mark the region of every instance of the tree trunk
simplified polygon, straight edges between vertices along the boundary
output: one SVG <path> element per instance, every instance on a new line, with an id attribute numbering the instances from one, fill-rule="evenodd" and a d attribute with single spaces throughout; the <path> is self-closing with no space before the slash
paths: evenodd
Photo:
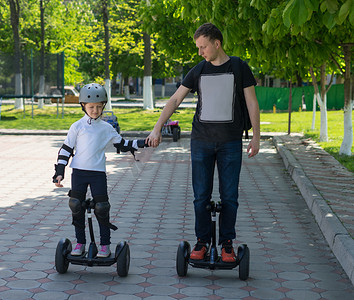
<path id="1" fill-rule="evenodd" d="M 162 81 L 161 93 L 161 97 L 164 98 L 165 96 L 165 78 L 163 78 Z"/>
<path id="2" fill-rule="evenodd" d="M 155 86 L 156 88 L 156 80 L 154 80 L 156 79 L 152 80 L 152 91 L 153 99 L 156 99 L 156 93 L 155 90 L 156 92 Z"/>
<path id="3" fill-rule="evenodd" d="M 39 82 L 39 95 L 44 95 L 45 93 L 45 79 L 44 75 L 40 75 Z M 39 98 L 38 101 L 38 108 L 41 109 L 44 107 L 44 98 Z"/>
<path id="4" fill-rule="evenodd" d="M 320 80 L 321 86 L 321 104 L 320 108 L 321 112 L 321 116 L 320 135 L 320 142 L 328 142 L 328 135 L 327 114 L 327 101 L 326 80 L 326 64 L 324 64 L 320 67 L 321 77 L 321 82 Z"/>
<path id="5" fill-rule="evenodd" d="M 129 82 L 129 77 L 127 76 L 125 77 L 124 78 L 124 96 L 126 100 L 130 100 L 131 99 L 130 95 Z"/>
<path id="6" fill-rule="evenodd" d="M 14 63 L 15 85 L 15 95 L 23 95 L 22 80 L 22 76 L 20 67 L 21 55 L 20 45 L 19 26 L 20 9 L 19 0 L 9 0 L 10 9 L 11 17 L 11 22 L 14 40 Z M 23 109 L 23 98 L 15 98 L 15 109 Z"/>
<path id="7" fill-rule="evenodd" d="M 108 101 L 107 102 L 106 107 L 107 111 L 112 109 L 111 100 L 111 89 L 110 68 L 110 34 L 108 24 L 109 19 L 108 2 L 110 0 L 102 0 L 103 19 L 104 31 L 105 53 L 104 55 L 105 59 L 105 89 L 106 87 Z"/>
<path id="8" fill-rule="evenodd" d="M 45 85 L 44 64 L 44 54 L 45 50 L 44 39 L 45 32 L 44 25 L 44 13 L 43 0 L 40 0 L 40 17 L 41 25 L 40 23 L 41 29 L 41 34 L 40 38 L 41 42 L 40 49 L 40 72 L 39 91 L 39 95 L 44 95 L 45 91 Z M 42 98 L 38 99 L 38 108 L 40 108 L 40 109 L 44 107 L 44 100 L 45 99 Z"/>
<path id="9" fill-rule="evenodd" d="M 290 79 L 289 97 L 288 112 L 288 133 L 290 136 L 291 130 L 291 117 L 292 101 L 292 79 Z"/>
<path id="10" fill-rule="evenodd" d="M 300 72 L 296 72 L 296 77 L 297 85 L 295 86 L 300 87 L 302 86 L 302 82 L 303 82 L 302 78 L 299 73 Z"/>
<path id="11" fill-rule="evenodd" d="M 316 106 L 317 104 L 316 99 L 316 95 L 314 92 L 313 103 L 313 110 L 312 121 L 312 125 L 311 129 L 314 130 L 315 130 L 315 126 L 316 114 Z"/>
<path id="12" fill-rule="evenodd" d="M 22 77 L 22 74 L 20 73 L 16 73 L 15 76 L 15 95 L 23 95 Z M 17 109 L 22 109 L 24 108 L 23 103 L 23 98 L 16 98 L 15 100 L 15 104 L 14 108 Z"/>
<path id="13" fill-rule="evenodd" d="M 310 73 L 311 75 L 314 88 L 314 93 L 316 97 L 321 113 L 320 138 L 320 142 L 327 142 L 328 140 L 327 111 L 327 105 L 326 103 L 327 99 L 326 95 L 327 93 L 325 83 L 325 78 L 326 80 L 325 73 L 325 64 L 324 64 L 320 67 L 321 73 L 321 95 L 318 87 L 317 80 L 312 67 L 310 67 Z"/>
<path id="14" fill-rule="evenodd" d="M 322 98 L 322 107 L 320 106 L 321 121 L 320 128 L 320 142 L 327 142 L 328 140 L 328 132 L 327 113 L 327 93 L 325 93 L 324 97 L 320 97 Z"/>
<path id="15" fill-rule="evenodd" d="M 107 98 L 108 100 L 106 106 L 105 105 L 105 110 L 112 110 L 112 107 L 110 99 L 111 99 L 111 80 L 109 79 L 105 79 L 105 87 L 107 94 Z"/>
<path id="16" fill-rule="evenodd" d="M 344 135 L 342 143 L 338 154 L 345 155 L 351 155 L 351 148 L 353 144 L 353 137 L 352 114 L 352 100 L 351 98 L 352 92 L 351 75 L 350 77 L 351 69 L 351 45 L 344 45 L 343 48 L 345 64 L 344 83 Z"/>
<path id="17" fill-rule="evenodd" d="M 153 103 L 152 82 L 152 72 L 151 51 L 151 44 L 150 37 L 147 33 L 143 33 L 144 49 L 144 70 L 143 91 L 143 97 L 144 101 L 143 108 L 146 109 L 153 109 L 154 107 Z"/>

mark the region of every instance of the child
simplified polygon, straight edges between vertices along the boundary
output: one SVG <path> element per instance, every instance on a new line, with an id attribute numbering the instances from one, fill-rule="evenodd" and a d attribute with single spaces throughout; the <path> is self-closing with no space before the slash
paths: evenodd
<path id="1" fill-rule="evenodd" d="M 85 85 L 81 90 L 79 97 L 79 101 L 85 114 L 83 118 L 72 124 L 63 145 L 59 150 L 57 163 L 55 166 L 55 174 L 53 177 L 53 181 L 57 187 L 64 187 L 61 183 L 64 178 L 64 173 L 65 167 L 72 156 L 72 160 L 70 166 L 72 168 L 71 183 L 71 189 L 69 192 L 69 206 L 72 212 L 73 222 L 77 241 L 76 245 L 70 254 L 79 256 L 85 253 L 85 246 L 86 242 L 85 231 L 85 209 L 82 204 L 86 198 L 87 187 L 90 186 L 91 193 L 95 204 L 94 211 L 99 224 L 100 234 L 100 247 L 97 257 L 106 257 L 110 256 L 110 229 L 116 230 L 118 228 L 109 222 L 109 217 L 110 205 L 108 200 L 106 170 L 105 163 L 105 148 L 111 141 L 117 149 L 117 153 L 129 151 L 133 154 L 138 148 L 142 148 L 146 145 L 144 140 L 138 140 L 128 141 L 123 139 L 111 125 L 100 118 L 105 106 L 107 102 L 107 95 L 104 87 L 95 83 Z"/>

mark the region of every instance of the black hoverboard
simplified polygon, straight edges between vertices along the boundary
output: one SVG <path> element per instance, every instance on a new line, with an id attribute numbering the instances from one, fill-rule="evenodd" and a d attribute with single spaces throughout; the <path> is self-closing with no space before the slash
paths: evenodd
<path id="1" fill-rule="evenodd" d="M 212 222 L 212 231 L 210 251 L 207 254 L 204 259 L 200 260 L 196 260 L 190 259 L 191 248 L 190 244 L 186 241 L 180 242 L 177 252 L 176 261 L 176 268 L 178 276 L 183 277 L 187 275 L 188 265 L 197 268 L 203 268 L 212 270 L 219 269 L 233 269 L 239 266 L 239 278 L 242 280 L 247 280 L 249 276 L 249 271 L 250 253 L 249 249 L 246 244 L 242 244 L 238 247 L 237 252 L 236 261 L 229 263 L 223 262 L 221 258 L 218 254 L 216 242 L 216 213 L 221 213 L 222 204 L 211 201 L 209 205 L 207 205 L 206 209 L 211 212 Z"/>
<path id="2" fill-rule="evenodd" d="M 91 241 L 88 250 L 83 253 L 82 255 L 78 256 L 71 255 L 72 247 L 71 241 L 67 238 L 62 238 L 57 245 L 55 257 L 55 265 L 57 272 L 63 274 L 67 272 L 70 263 L 76 265 L 82 265 L 91 267 L 94 266 L 110 266 L 117 262 L 117 273 L 120 277 L 124 277 L 128 275 L 130 263 L 130 250 L 127 242 L 121 242 L 116 246 L 115 253 L 111 253 L 110 257 L 102 258 L 97 257 L 98 250 L 94 238 L 91 209 L 94 207 L 94 203 L 92 199 L 87 199 L 85 202 L 85 207 L 87 210 L 89 230 Z"/>

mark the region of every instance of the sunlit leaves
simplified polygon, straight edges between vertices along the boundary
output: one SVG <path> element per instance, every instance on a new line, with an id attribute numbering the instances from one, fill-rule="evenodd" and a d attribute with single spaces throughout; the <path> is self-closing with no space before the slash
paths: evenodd
<path id="1" fill-rule="evenodd" d="M 338 1 L 336 0 L 326 0 L 321 3 L 320 8 L 322 12 L 329 11 L 329 13 L 334 14 L 338 9 Z"/>
<path id="2" fill-rule="evenodd" d="M 340 25 L 348 18 L 351 24 L 354 24 L 354 0 L 343 0 L 345 1 L 337 0 L 289 0 L 283 14 L 283 20 L 285 25 L 289 28 L 293 25 L 297 26 L 301 26 L 311 19 L 313 13 L 318 12 L 322 13 L 323 24 L 325 24 L 328 29 L 332 29 L 336 24 Z"/>
<path id="3" fill-rule="evenodd" d="M 302 26 L 305 22 L 311 18 L 312 12 L 314 9 L 314 5 L 310 1 L 302 0 L 292 0 L 290 1 L 289 1 L 283 13 L 284 24 L 289 28 L 290 28 L 291 24 L 296 24 L 294 25 Z"/>
<path id="4" fill-rule="evenodd" d="M 114 74 L 121 71 L 138 76 L 142 70 L 143 44 L 141 38 L 143 29 L 152 36 L 154 67 L 158 76 L 176 64 L 195 64 L 199 59 L 193 38 L 194 31 L 204 22 L 214 22 L 224 34 L 224 47 L 228 54 L 241 56 L 245 59 L 249 59 L 251 65 L 261 67 L 264 72 L 273 71 L 279 73 L 287 68 L 301 71 L 306 64 L 320 60 L 340 44 L 352 41 L 354 18 L 354 0 L 174 0 L 151 0 L 148 7 L 145 0 L 115 0 L 111 2 L 109 27 L 111 36 L 111 69 Z M 66 57 L 74 57 L 74 60 L 68 59 L 68 68 L 74 75 L 78 71 L 90 76 L 99 76 L 103 70 L 103 29 L 101 21 L 99 1 L 89 0 L 80 1 L 44 0 L 46 29 L 45 38 L 46 52 L 54 53 L 65 51 Z M 40 49 L 39 31 L 39 0 L 21 1 L 22 11 L 20 36 L 23 49 Z M 0 51 L 12 51 L 12 37 L 7 0 L 0 0 Z M 75 59 L 80 62 L 80 69 L 76 64 Z"/>
<path id="5" fill-rule="evenodd" d="M 354 1 L 352 0 L 347 0 L 341 7 L 339 11 L 338 18 L 339 25 L 340 24 L 342 24 L 349 15 L 349 20 L 352 25 L 354 25 Z"/>

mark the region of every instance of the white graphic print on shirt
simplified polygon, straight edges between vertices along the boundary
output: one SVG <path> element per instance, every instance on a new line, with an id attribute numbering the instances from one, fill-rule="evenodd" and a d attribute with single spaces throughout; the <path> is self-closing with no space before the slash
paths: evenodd
<path id="1" fill-rule="evenodd" d="M 215 122 L 226 123 L 233 122 L 234 114 L 234 74 L 230 73 L 225 73 L 223 74 L 202 74 L 200 78 L 200 95 L 201 101 L 200 122 Z"/>

